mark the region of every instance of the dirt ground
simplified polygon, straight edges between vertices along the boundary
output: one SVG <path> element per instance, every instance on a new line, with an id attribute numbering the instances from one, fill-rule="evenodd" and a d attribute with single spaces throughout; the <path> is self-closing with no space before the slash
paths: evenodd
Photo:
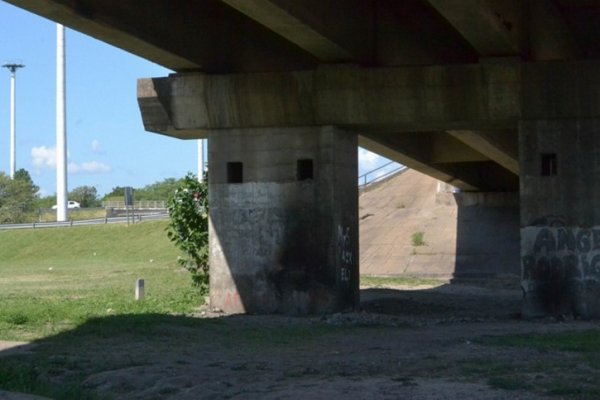
<path id="1" fill-rule="evenodd" d="M 504 288 L 449 284 L 434 288 L 370 288 L 361 290 L 362 310 L 358 312 L 312 317 L 197 315 L 183 323 L 162 323 L 148 328 L 148 335 L 132 334 L 125 331 L 89 334 L 85 333 L 65 339 L 42 341 L 32 348 L 22 347 L 22 357 L 56 358 L 58 367 L 50 373 L 56 381 L 66 380 L 72 374 L 83 374 L 82 385 L 93 392 L 115 399 L 485 399 L 523 399 L 564 398 L 559 394 L 549 395 L 546 389 L 557 381 L 556 373 L 564 375 L 580 367 L 580 362 L 563 353 L 485 345 L 480 339 L 487 336 L 520 333 L 524 334 L 598 329 L 598 322 L 560 321 L 552 318 L 541 321 L 522 321 L 519 317 L 520 291 Z M 597 370 L 574 371 L 573 379 L 598 379 Z M 576 392 L 566 392 L 569 398 L 579 398 Z M 192 319 L 203 319 L 201 324 L 191 323 Z M 523 380 L 530 380 L 534 384 L 524 384 Z M 551 366 L 564 366 L 558 371 Z"/>

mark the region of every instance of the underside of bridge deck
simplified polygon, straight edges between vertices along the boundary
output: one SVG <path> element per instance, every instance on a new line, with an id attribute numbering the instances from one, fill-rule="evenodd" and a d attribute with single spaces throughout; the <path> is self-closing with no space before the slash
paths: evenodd
<path id="1" fill-rule="evenodd" d="M 138 97 L 146 130 L 184 139 L 210 137 L 214 144 L 211 171 L 226 171 L 211 186 L 221 196 L 210 199 L 227 214 L 242 216 L 259 209 L 275 227 L 267 241 L 261 226 L 236 234 L 253 238 L 251 276 L 237 268 L 246 255 L 229 250 L 232 237 L 225 228 L 231 221 L 214 219 L 212 244 L 220 270 L 250 292 L 245 308 L 239 291 L 222 296 L 219 305 L 234 311 L 274 311 L 259 299 L 273 299 L 298 310 L 338 309 L 355 303 L 357 267 L 355 203 L 337 203 L 345 191 L 357 189 L 346 180 L 355 164 L 343 161 L 348 143 L 356 143 L 466 191 L 520 192 L 524 310 L 527 315 L 568 312 L 583 316 L 600 316 L 600 228 L 600 214 L 591 206 L 600 200 L 599 174 L 600 133 L 600 63 L 600 3 L 590 0 L 345 0 L 278 0 L 6 0 L 11 3 L 71 27 L 172 69 L 176 73 L 166 78 L 141 79 L 138 84 Z M 292 262 L 282 254 L 297 254 L 297 248 L 275 232 L 289 232 L 291 225 L 309 239 L 306 217 L 283 218 L 292 215 L 307 215 L 299 209 L 321 214 L 327 226 L 318 242 L 307 247 L 318 253 L 304 269 L 315 275 L 299 274 L 302 257 Z M 301 186 L 313 195 L 292 201 L 284 192 L 294 192 Z M 278 152 L 267 143 L 280 140 L 298 150 Z M 259 204 L 266 190 L 275 200 L 268 206 Z M 240 284 L 250 278 L 265 285 Z M 317 202 L 330 204 L 327 213 Z M 289 172 L 278 174 L 272 171 L 280 167 Z M 307 302 L 301 293 L 313 293 Z M 314 295 L 322 289 L 331 295 Z M 247 195 L 258 203 L 246 203 Z M 286 277 L 283 284 L 273 276 Z M 261 156 L 270 161 L 256 163 Z"/>

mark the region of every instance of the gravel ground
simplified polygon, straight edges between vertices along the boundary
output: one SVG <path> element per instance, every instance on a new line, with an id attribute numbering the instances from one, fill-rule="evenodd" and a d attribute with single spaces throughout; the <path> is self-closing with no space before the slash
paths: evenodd
<path id="1" fill-rule="evenodd" d="M 598 329 L 598 322 L 551 320 L 523 321 L 519 318 L 520 293 L 516 290 L 462 285 L 445 285 L 440 287 L 404 288 L 371 288 L 362 290 L 362 309 L 357 312 L 308 317 L 262 316 L 222 316 L 204 312 L 192 318 L 206 321 L 205 325 L 174 325 L 154 326 L 152 334 L 113 333 L 100 336 L 79 336 L 72 346 L 59 338 L 43 339 L 35 348 L 21 347 L 22 357 L 58 358 L 62 369 L 54 371 L 53 379 L 59 382 L 74 373 L 84 374 L 83 387 L 114 399 L 332 399 L 525 399 L 564 398 L 556 395 L 550 396 L 544 388 L 558 379 L 556 374 L 578 373 L 572 379 L 596 378 L 597 371 L 577 372 L 580 361 L 569 354 L 520 348 L 510 348 L 480 344 L 482 337 L 519 333 L 546 333 Z M 501 384 L 493 384 L 488 377 L 503 371 Z M 520 385 L 531 376 L 532 384 Z M 569 393 L 568 398 L 580 398 Z M 557 371 L 554 366 L 565 366 Z"/>

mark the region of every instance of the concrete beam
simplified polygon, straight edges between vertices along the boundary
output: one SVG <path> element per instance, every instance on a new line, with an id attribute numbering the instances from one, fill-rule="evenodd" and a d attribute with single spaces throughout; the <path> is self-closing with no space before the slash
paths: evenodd
<path id="1" fill-rule="evenodd" d="M 200 70 L 208 72 L 240 72 L 270 71 L 314 68 L 318 61 L 312 56 L 261 25 L 230 8 L 219 0 L 181 1 L 174 6 L 172 0 L 156 0 L 141 2 L 134 1 L 53 0 L 7 0 L 12 4 L 57 22 L 176 71 Z"/>
<path id="2" fill-rule="evenodd" d="M 451 163 L 472 162 L 487 161 L 490 159 L 475 149 L 467 145 L 444 132 L 435 132 L 427 136 L 430 143 L 430 162 L 435 164 L 440 163 Z"/>
<path id="3" fill-rule="evenodd" d="M 579 119 L 592 118 L 600 117 L 600 91 L 596 88 L 600 87 L 600 61 L 573 61 L 571 62 L 555 62 L 524 64 L 522 68 L 522 119 L 529 120 L 565 119 L 577 118 Z"/>
<path id="4" fill-rule="evenodd" d="M 145 128 L 151 131 L 160 131 L 165 125 L 174 127 L 175 134 L 171 131 L 162 133 L 181 138 L 205 137 L 208 130 L 280 126 L 335 125 L 357 130 L 375 130 L 403 132 L 475 129 L 516 129 L 520 111 L 520 67 L 516 65 L 486 65 L 415 67 L 380 69 L 363 69 L 357 68 L 335 69 L 326 68 L 302 72 L 259 74 L 214 75 L 194 74 L 174 75 L 167 78 L 139 80 L 138 85 Z M 155 108 L 143 109 L 147 102 L 162 107 L 163 111 L 157 114 Z M 157 115 L 170 120 L 157 122 Z"/>
<path id="5" fill-rule="evenodd" d="M 472 46 L 454 29 L 450 23 L 426 2 L 419 0 L 377 0 L 376 4 L 375 65 L 382 66 L 458 64 L 477 63 L 479 56 Z"/>
<path id="6" fill-rule="evenodd" d="M 505 132 L 463 131 L 447 131 L 451 136 L 464 143 L 498 164 L 517 175 L 519 174 L 518 149 L 518 140 L 516 132 Z"/>
<path id="7" fill-rule="evenodd" d="M 449 174 L 424 161 L 408 155 L 404 152 L 398 151 L 396 147 L 387 143 L 379 138 L 375 139 L 363 135 L 359 135 L 358 142 L 359 146 L 413 169 L 465 191 L 478 191 L 477 187 L 468 183 L 457 177 Z"/>
<path id="8" fill-rule="evenodd" d="M 363 132 L 358 141 L 363 147 L 401 163 L 409 167 L 466 191 L 517 191 L 519 186 L 518 176 L 508 171 L 482 155 L 475 152 L 462 143 L 443 132 L 396 133 L 392 132 L 383 133 Z M 443 145 L 446 145 L 447 152 L 442 153 Z"/>
<path id="9" fill-rule="evenodd" d="M 198 138 L 202 137 L 200 132 L 190 132 L 180 133 L 174 128 L 172 121 L 172 113 L 170 107 L 169 100 L 170 89 L 168 80 L 164 79 L 148 79 L 138 83 L 137 92 L 137 98 L 145 128 L 148 131 L 168 136 L 179 137 L 187 136 L 194 137 L 194 133 L 196 133 Z"/>
<path id="10" fill-rule="evenodd" d="M 95 18 L 95 12 L 89 10 L 82 4 L 77 6 L 71 1 L 19 0 L 5 0 L 7 2 L 41 16 L 62 24 L 72 29 L 83 32 L 88 35 L 123 49 L 139 56 L 156 62 L 169 68 L 178 69 L 199 69 L 199 64 L 177 54 L 171 50 L 146 41 L 138 37 L 131 32 L 120 31 L 113 26 L 106 24 Z"/>
<path id="11" fill-rule="evenodd" d="M 530 55 L 532 60 L 548 60 L 575 59 L 581 55 L 581 50 L 572 32 L 571 32 L 559 11 L 552 1 L 546 0 L 529 0 L 529 12 L 530 18 L 529 29 Z"/>
<path id="12" fill-rule="evenodd" d="M 481 56 L 508 56 L 521 54 L 522 46 L 523 24 L 522 1 L 516 0 L 427 0 L 443 17 L 447 19 L 454 28 L 478 51 Z"/>
<path id="13" fill-rule="evenodd" d="M 314 15 L 322 14 L 324 8 L 334 3 L 324 1 L 314 2 L 309 6 L 304 2 L 294 10 L 293 6 L 300 3 L 272 0 L 220 0 L 228 5 L 275 32 L 289 41 L 295 44 L 322 61 L 336 62 L 353 60 L 354 56 L 346 49 L 321 32 L 327 26 L 337 26 L 328 20 L 326 25 L 317 26 L 307 22 L 292 12 L 302 11 Z M 357 4 L 346 4 L 340 9 L 339 5 L 335 3 L 335 8 L 338 12 L 334 17 L 339 17 L 340 12 L 349 13 L 346 11 L 360 12 L 358 1 L 351 1 Z M 355 24 L 355 31 L 362 31 L 364 27 Z M 359 32 L 346 31 L 346 34 L 354 35 Z M 335 18 L 336 21 L 344 21 L 348 22 L 348 18 L 342 19 Z M 313 17 L 310 22 L 315 22 Z"/>
<path id="14" fill-rule="evenodd" d="M 550 0 L 530 0 L 526 2 L 519 0 L 427 0 L 483 57 L 512 56 L 520 56 L 538 61 L 545 60 L 574 59 L 582 53 L 575 39 L 554 3 Z"/>

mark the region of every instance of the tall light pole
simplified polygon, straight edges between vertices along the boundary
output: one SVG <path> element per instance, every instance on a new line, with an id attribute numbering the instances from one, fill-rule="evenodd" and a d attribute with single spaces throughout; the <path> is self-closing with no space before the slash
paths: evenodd
<path id="1" fill-rule="evenodd" d="M 197 151 L 198 153 L 198 181 L 203 183 L 204 179 L 205 164 L 204 149 L 204 144 L 205 140 L 203 139 L 198 139 L 197 143 L 198 147 Z"/>
<path id="2" fill-rule="evenodd" d="M 16 94 L 16 73 L 17 69 L 25 67 L 23 64 L 11 63 L 7 63 L 2 66 L 11 72 L 10 93 L 10 170 L 9 174 L 11 179 L 14 179 L 14 177 L 16 166 L 16 100 L 15 102 Z"/>
<path id="3" fill-rule="evenodd" d="M 57 47 L 56 70 L 56 168 L 56 184 L 57 206 L 57 221 L 67 221 L 67 191 L 66 138 L 66 108 L 65 59 L 65 29 L 63 25 L 57 23 Z"/>

